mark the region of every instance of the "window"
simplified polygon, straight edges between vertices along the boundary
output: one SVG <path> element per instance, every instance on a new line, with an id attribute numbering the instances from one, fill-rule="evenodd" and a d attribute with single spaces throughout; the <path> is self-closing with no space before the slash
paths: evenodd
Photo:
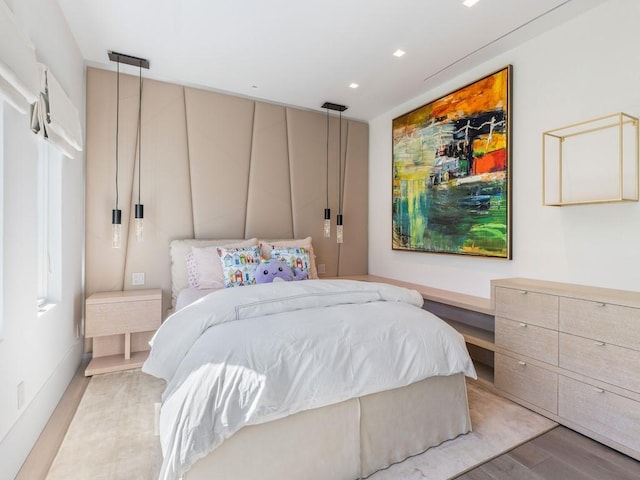
<path id="1" fill-rule="evenodd" d="M 62 153 L 45 140 L 39 140 L 38 151 L 38 291 L 38 306 L 39 312 L 44 313 L 59 300 L 60 291 L 61 223 L 61 175 Z"/>
<path id="2" fill-rule="evenodd" d="M 3 203 L 4 193 L 0 197 L 0 342 L 3 337 L 3 322 L 4 312 L 3 295 L 4 291 L 3 282 L 4 273 L 3 260 L 4 244 L 3 246 L 4 230 L 3 214 L 4 212 Z M 0 96 L 0 187 L 1 185 L 0 191 L 4 192 L 4 110 L 3 112 L 4 102 Z"/>

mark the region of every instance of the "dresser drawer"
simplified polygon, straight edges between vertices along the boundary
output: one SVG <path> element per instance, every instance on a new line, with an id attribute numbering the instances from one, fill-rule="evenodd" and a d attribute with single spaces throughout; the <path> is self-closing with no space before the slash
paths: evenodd
<path id="1" fill-rule="evenodd" d="M 516 353 L 540 360 L 549 364 L 558 365 L 558 332 L 555 330 L 551 330 L 522 322 L 513 321 L 500 317 L 496 317 L 495 322 L 495 342 L 496 346 L 501 347 Z"/>
<path id="2" fill-rule="evenodd" d="M 500 287 L 495 287 L 495 314 L 498 316 L 547 328 L 557 330 L 558 326 L 558 296 L 538 293 L 524 290 Z"/>
<path id="3" fill-rule="evenodd" d="M 558 374 L 502 354 L 495 353 L 494 380 L 496 388 L 550 412 L 556 414 L 557 410 L 558 380 Z"/>
<path id="4" fill-rule="evenodd" d="M 640 451 L 640 404 L 632 400 L 566 377 L 561 375 L 559 379 L 559 415 L 592 431 L 639 452 Z"/>
<path id="5" fill-rule="evenodd" d="M 155 330 L 160 326 L 161 314 L 161 303 L 159 299 L 130 302 L 114 303 L 95 303 L 86 305 L 86 321 L 85 336 L 92 337 Z"/>
<path id="6" fill-rule="evenodd" d="M 560 331 L 591 338 L 640 351 L 640 309 L 633 308 L 616 305 L 569 298 L 560 298 Z"/>
<path id="7" fill-rule="evenodd" d="M 560 333 L 559 341 L 559 367 L 630 390 L 640 392 L 640 352 L 591 339 Z"/>

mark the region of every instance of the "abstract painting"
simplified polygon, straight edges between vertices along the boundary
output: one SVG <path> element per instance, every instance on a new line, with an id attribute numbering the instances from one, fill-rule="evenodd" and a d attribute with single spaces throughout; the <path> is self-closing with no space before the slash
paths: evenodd
<path id="1" fill-rule="evenodd" d="M 510 119 L 511 65 L 434 101 L 394 119 L 392 126 L 393 183 L 392 188 L 392 249 L 399 250 L 492 257 L 511 259 L 510 230 Z"/>

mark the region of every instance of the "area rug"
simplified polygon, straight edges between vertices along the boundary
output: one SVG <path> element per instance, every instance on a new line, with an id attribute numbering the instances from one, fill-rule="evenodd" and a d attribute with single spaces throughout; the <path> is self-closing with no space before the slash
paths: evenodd
<path id="1" fill-rule="evenodd" d="M 159 401 L 164 382 L 136 370 L 93 376 L 46 478 L 52 480 L 90 479 L 95 480 L 153 480 L 157 478 L 161 461 L 159 438 L 154 433 L 154 403 Z M 441 480 L 452 478 L 521 444 L 553 428 L 555 423 L 493 393 L 477 382 L 468 381 L 468 391 L 473 432 L 449 441 L 370 476 L 368 480 L 416 480 L 420 479 Z"/>

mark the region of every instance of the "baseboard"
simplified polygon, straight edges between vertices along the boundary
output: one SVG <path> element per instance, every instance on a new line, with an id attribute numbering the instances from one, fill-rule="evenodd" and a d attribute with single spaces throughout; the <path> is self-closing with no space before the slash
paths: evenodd
<path id="1" fill-rule="evenodd" d="M 74 342 L 64 358 L 52 372 L 48 379 L 23 412 L 0 443 L 0 471 L 0 479 L 12 479 L 17 478 L 18 473 L 33 448 L 81 363 L 83 352 L 83 346 L 82 337 Z M 45 477 L 35 476 L 28 476 L 29 480 L 37 480 Z"/>

